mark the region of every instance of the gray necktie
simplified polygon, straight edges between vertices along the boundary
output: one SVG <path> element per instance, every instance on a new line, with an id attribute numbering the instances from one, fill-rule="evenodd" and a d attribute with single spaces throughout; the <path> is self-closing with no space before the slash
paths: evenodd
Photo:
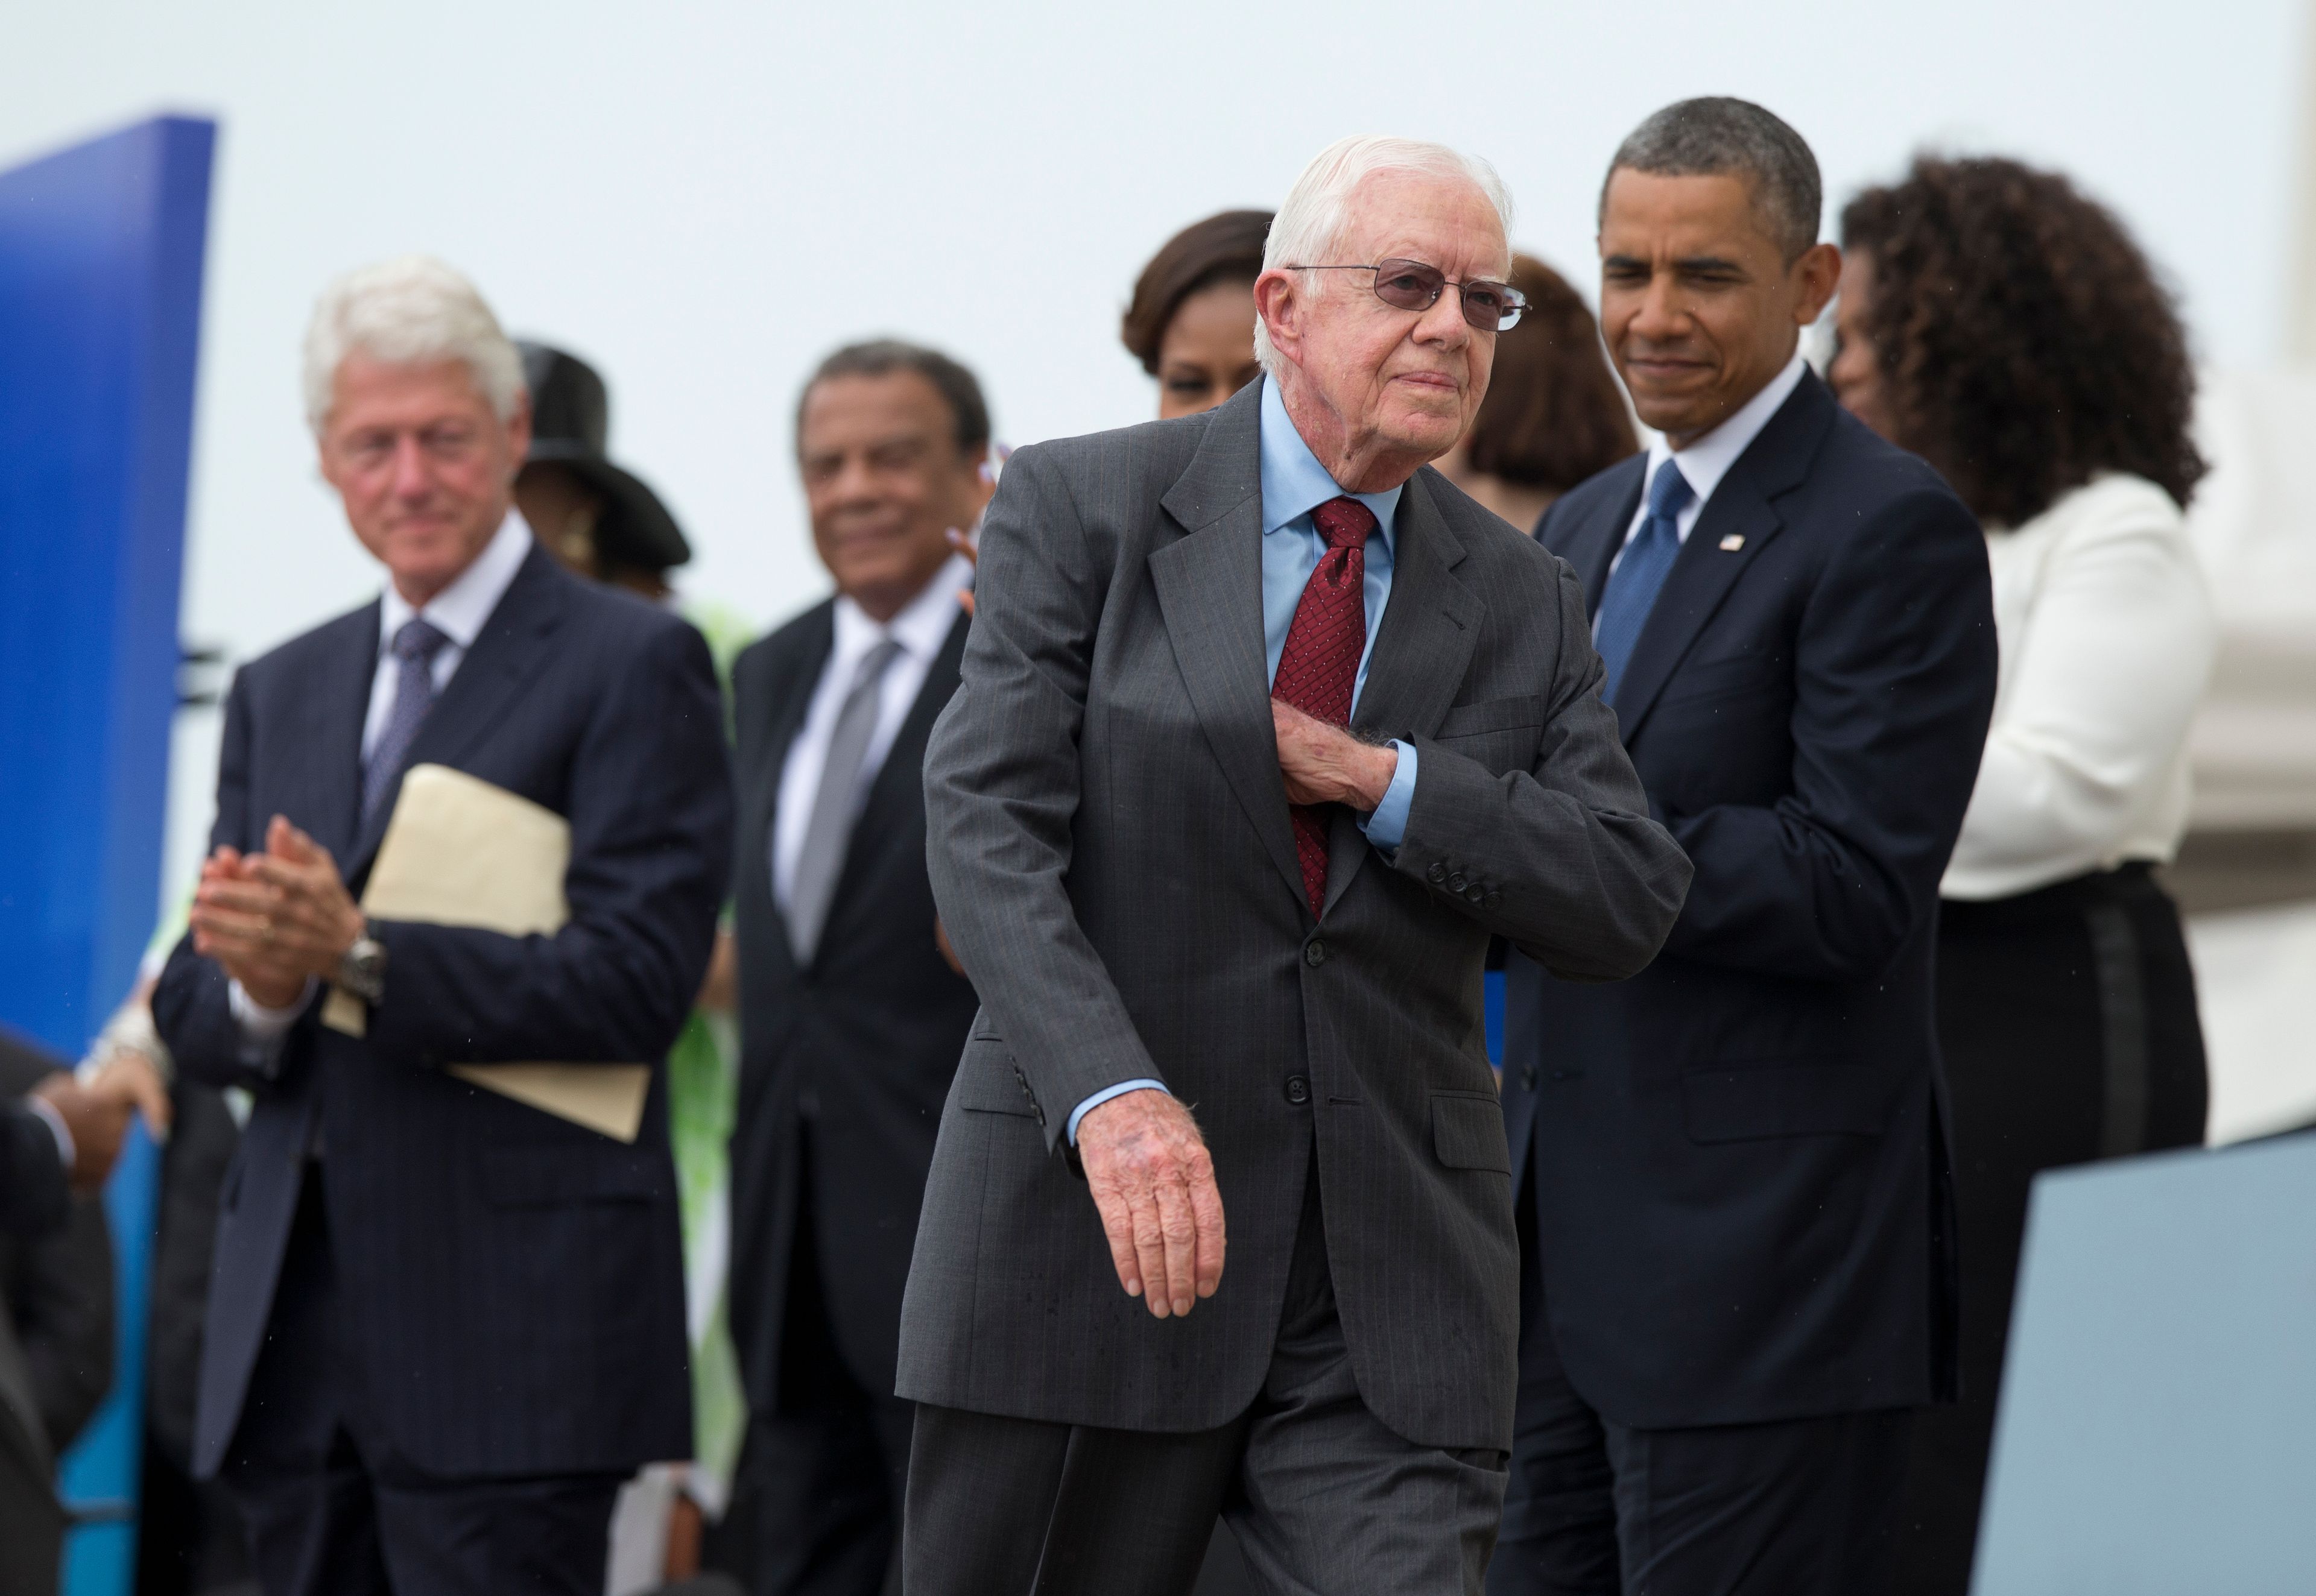
<path id="1" fill-rule="evenodd" d="M 845 860 L 850 834 L 858 815 L 866 756 L 877 723 L 883 674 L 900 650 L 899 643 L 888 638 L 876 645 L 860 661 L 831 733 L 819 785 L 801 848 L 789 898 L 788 918 L 791 944 L 799 966 L 811 964 Z"/>
<path id="2" fill-rule="evenodd" d="M 451 640 L 432 624 L 416 616 L 402 624 L 389 649 L 398 666 L 394 699 L 385 724 L 365 764 L 362 786 L 362 820 L 367 825 L 383 802 L 396 790 L 402 767 L 418 730 L 437 696 L 431 666 L 435 655 Z"/>

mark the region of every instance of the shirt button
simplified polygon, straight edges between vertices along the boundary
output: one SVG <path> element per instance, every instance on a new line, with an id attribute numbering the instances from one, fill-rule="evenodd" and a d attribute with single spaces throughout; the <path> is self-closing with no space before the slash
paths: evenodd
<path id="1" fill-rule="evenodd" d="M 1459 873 L 1449 875 L 1446 883 L 1449 891 L 1459 895 L 1465 892 L 1468 884 L 1467 878 L 1463 874 Z"/>
<path id="2" fill-rule="evenodd" d="M 1306 944 L 1304 952 L 1304 956 L 1306 965 L 1314 969 L 1324 964 L 1329 955 L 1326 944 L 1323 939 L 1314 937 Z"/>
<path id="3" fill-rule="evenodd" d="M 1447 874 L 1447 869 L 1443 863 L 1435 861 L 1427 870 L 1427 880 L 1436 884 L 1443 882 Z"/>
<path id="4" fill-rule="evenodd" d="M 1311 1095 L 1309 1084 L 1306 1077 L 1296 1075 L 1288 1077 L 1285 1084 L 1285 1096 L 1290 1104 L 1300 1106 L 1308 1103 Z"/>

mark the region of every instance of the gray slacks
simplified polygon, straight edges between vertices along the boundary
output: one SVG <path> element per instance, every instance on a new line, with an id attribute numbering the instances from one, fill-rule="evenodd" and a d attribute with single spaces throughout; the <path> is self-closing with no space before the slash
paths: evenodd
<path id="1" fill-rule="evenodd" d="M 1314 1174 L 1307 1195 L 1271 1365 L 1256 1402 L 1229 1425 L 1187 1434 L 1118 1431 L 920 1405 L 911 1460 L 904 1528 L 904 1587 L 912 1596 L 1179 1596 L 1191 1592 L 1218 1512 L 1237 1538 L 1256 1589 L 1277 1596 L 1480 1596 L 1507 1482 L 1504 1453 L 1419 1447 L 1389 1430 L 1366 1408 L 1354 1380 L 1329 1273 Z"/>

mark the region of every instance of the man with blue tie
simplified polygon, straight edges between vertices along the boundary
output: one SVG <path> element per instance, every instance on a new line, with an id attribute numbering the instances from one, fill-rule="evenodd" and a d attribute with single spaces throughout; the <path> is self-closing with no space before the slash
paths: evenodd
<path id="1" fill-rule="evenodd" d="M 1799 135 L 1759 106 L 1718 98 L 1681 102 L 1652 115 L 1617 150 L 1601 199 L 1602 328 L 1654 447 L 1556 501 L 1537 535 L 1581 578 L 1605 669 L 1602 691 L 1659 818 L 1693 861 L 1695 882 L 1664 950 L 1641 976 L 1608 986 L 1567 983 L 1515 953 L 1509 967 L 1505 1090 L 1523 1258 L 1520 1406 L 1501 1542 L 1488 1588 L 1501 1596 L 1869 1595 L 1886 1584 L 1911 1410 L 1952 1388 L 1952 1224 L 1930 986 L 1937 885 L 1967 802 L 1993 700 L 1996 662 L 1987 563 L 1978 527 L 1934 472 L 1841 412 L 1796 348 L 1839 280 L 1839 251 L 1817 241 L 1822 198 L 1816 163 Z"/>

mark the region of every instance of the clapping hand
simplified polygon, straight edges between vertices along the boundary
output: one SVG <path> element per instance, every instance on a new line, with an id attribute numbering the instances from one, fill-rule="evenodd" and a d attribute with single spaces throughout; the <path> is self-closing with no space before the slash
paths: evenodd
<path id="1" fill-rule="evenodd" d="M 364 930 L 362 914 L 344 885 L 330 853 L 279 814 L 270 823 L 264 853 L 247 855 L 222 847 L 204 864 L 190 918 L 196 951 L 214 960 L 262 1006 L 282 1008 L 296 1002 L 309 980 L 328 980 Z"/>

